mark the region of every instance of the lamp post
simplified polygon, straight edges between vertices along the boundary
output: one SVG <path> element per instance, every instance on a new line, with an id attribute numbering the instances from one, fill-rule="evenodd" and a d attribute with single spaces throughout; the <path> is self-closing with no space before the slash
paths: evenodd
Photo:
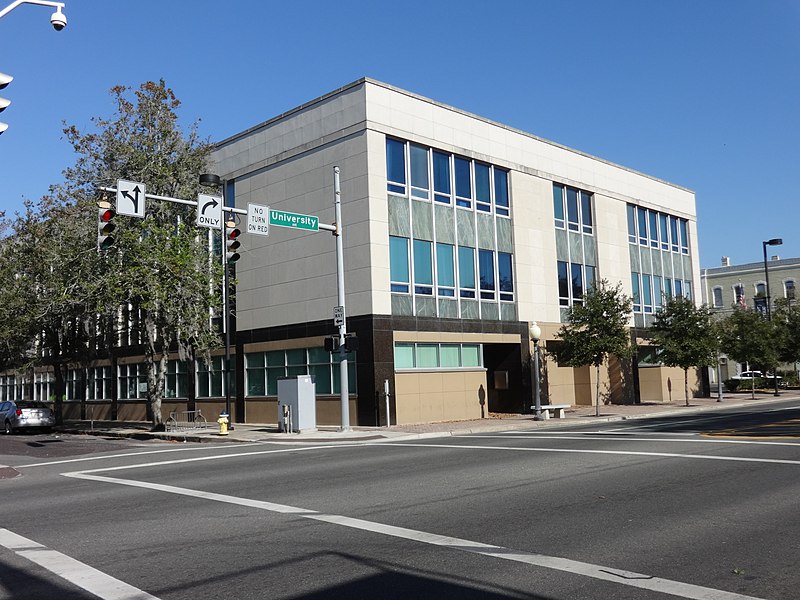
<path id="1" fill-rule="evenodd" d="M 762 242 L 764 266 L 765 275 L 766 297 L 767 317 L 770 322 L 772 319 L 771 304 L 771 300 L 768 269 L 767 250 L 767 246 L 783 245 L 782 238 L 774 238 L 763 242 Z M 776 365 L 773 372 L 774 396 L 779 396 L 777 377 L 777 365 Z"/>
<path id="2" fill-rule="evenodd" d="M 541 329 L 535 320 L 529 325 L 529 334 L 530 338 L 533 342 L 534 346 L 532 366 L 532 380 L 534 391 L 534 420 L 537 421 L 543 420 L 541 408 L 540 375 L 539 362 L 539 342 L 541 335 Z"/>
<path id="3" fill-rule="evenodd" d="M 233 416 L 231 410 L 230 377 L 230 321 L 229 292 L 229 267 L 226 254 L 226 244 L 228 224 L 226 215 L 223 215 L 223 220 L 221 247 L 221 261 L 223 269 L 223 316 L 222 323 L 224 334 L 225 351 L 224 368 L 223 372 L 225 389 L 225 408 L 229 421 L 228 430 L 234 430 Z M 225 198 L 225 187 L 224 182 L 218 175 L 208 173 L 200 175 L 198 182 L 202 185 L 220 187 L 222 196 L 222 209 L 224 213 L 226 207 Z"/>

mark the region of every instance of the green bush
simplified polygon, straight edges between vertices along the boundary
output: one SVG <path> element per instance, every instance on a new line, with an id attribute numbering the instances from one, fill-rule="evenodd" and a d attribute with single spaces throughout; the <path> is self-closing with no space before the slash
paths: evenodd
<path id="1" fill-rule="evenodd" d="M 723 382 L 726 389 L 731 392 L 735 392 L 739 386 L 742 380 L 731 379 L 723 380 Z"/>

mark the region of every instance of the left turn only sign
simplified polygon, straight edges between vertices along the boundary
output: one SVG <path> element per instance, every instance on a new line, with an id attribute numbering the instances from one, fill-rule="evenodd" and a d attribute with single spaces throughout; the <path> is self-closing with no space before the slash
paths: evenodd
<path id="1" fill-rule="evenodd" d="M 146 188 L 143 183 L 124 180 L 117 180 L 116 205 L 116 212 L 119 214 L 144 218 L 145 212 L 145 206 Z"/>
<path id="2" fill-rule="evenodd" d="M 216 229 L 222 229 L 222 197 L 200 194 L 198 196 L 196 225 Z"/>

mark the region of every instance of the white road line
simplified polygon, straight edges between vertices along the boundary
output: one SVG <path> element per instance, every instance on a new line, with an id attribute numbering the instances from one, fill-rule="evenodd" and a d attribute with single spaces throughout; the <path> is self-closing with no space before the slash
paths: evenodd
<path id="1" fill-rule="evenodd" d="M 100 461 L 121 458 L 133 457 L 164 453 L 220 450 L 224 448 L 217 446 L 210 446 L 206 445 L 201 447 L 174 448 L 139 452 L 132 452 L 109 455 L 85 457 L 81 458 L 55 460 L 46 462 L 16 465 L 17 469 L 24 468 L 41 467 L 82 462 Z M 240 443 L 232 447 L 237 449 L 250 446 L 263 445 L 263 442 Z"/>
<path id="2" fill-rule="evenodd" d="M 682 438 L 678 439 L 666 438 L 651 438 L 615 437 L 603 436 L 599 437 L 534 435 L 529 436 L 515 435 L 514 439 L 528 439 L 532 440 L 547 439 L 612 442 L 619 441 L 625 442 L 670 443 L 694 443 L 717 444 L 761 445 L 780 446 L 791 446 L 800 449 L 800 442 L 782 442 L 747 440 L 713 439 L 690 439 Z M 504 435 L 481 435 L 479 439 L 509 439 Z M 454 435 L 450 438 L 463 438 L 476 439 L 476 436 L 458 435 Z"/>
<path id="3" fill-rule="evenodd" d="M 42 567 L 77 586 L 104 600 L 158 600 L 158 598 L 61 553 L 50 549 L 38 543 L 17 534 L 6 529 L 0 528 L 0 545 L 14 552 L 18 555 Z"/>
<path id="4" fill-rule="evenodd" d="M 559 557 L 514 550 L 494 545 L 343 516 L 320 513 L 313 510 L 166 485 L 95 475 L 79 472 L 62 474 L 68 477 L 135 487 L 249 507 L 320 521 L 350 528 L 471 553 L 557 570 L 623 585 L 672 595 L 694 600 L 759 600 L 753 597 L 634 572 L 621 570 Z"/>
<path id="5" fill-rule="evenodd" d="M 500 446 L 457 445 L 388 442 L 380 444 L 380 446 L 418 447 L 460 450 L 460 449 L 483 450 L 493 450 L 535 452 L 615 455 L 630 456 L 647 456 L 671 458 L 694 459 L 739 462 L 746 462 L 793 465 L 800 465 L 800 460 L 736 457 L 690 454 L 655 452 L 584 449 L 549 448 L 536 448 Z"/>

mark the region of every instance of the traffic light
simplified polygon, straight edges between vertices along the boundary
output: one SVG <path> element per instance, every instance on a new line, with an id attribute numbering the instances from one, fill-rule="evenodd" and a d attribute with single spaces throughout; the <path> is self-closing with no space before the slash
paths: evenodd
<path id="1" fill-rule="evenodd" d="M 226 264 L 232 264 L 239 260 L 240 254 L 236 251 L 242 246 L 238 238 L 242 232 L 237 228 L 233 222 L 228 222 L 225 227 L 226 233 Z"/>
<path id="2" fill-rule="evenodd" d="M 116 226 L 112 221 L 116 213 L 110 202 L 104 200 L 97 202 L 98 210 L 97 241 L 97 248 L 100 250 L 105 250 L 109 248 L 115 243 L 115 239 L 111 235 Z"/>
<path id="3" fill-rule="evenodd" d="M 0 89 L 3 89 L 9 84 L 13 81 L 13 77 L 4 73 L 0 73 Z M 5 98 L 0 97 L 0 112 L 6 109 L 11 103 L 11 101 Z M 8 124 L 0 121 L 0 135 L 8 128 Z"/>

